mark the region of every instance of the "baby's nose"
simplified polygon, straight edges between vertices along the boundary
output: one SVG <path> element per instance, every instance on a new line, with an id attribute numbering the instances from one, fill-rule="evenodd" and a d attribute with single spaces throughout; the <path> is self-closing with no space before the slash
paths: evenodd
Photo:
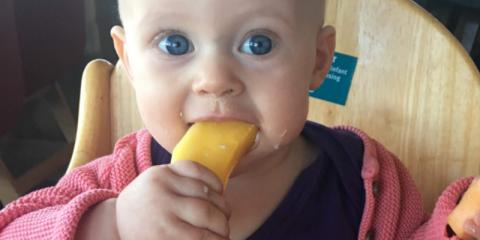
<path id="1" fill-rule="evenodd" d="M 193 82 L 192 87 L 193 91 L 197 94 L 202 95 L 208 95 L 217 97 L 226 96 L 234 96 L 238 95 L 244 91 L 244 84 L 241 79 L 237 76 L 230 65 L 226 62 L 215 61 L 211 61 L 207 64 L 203 64 L 199 69 L 200 69 Z"/>

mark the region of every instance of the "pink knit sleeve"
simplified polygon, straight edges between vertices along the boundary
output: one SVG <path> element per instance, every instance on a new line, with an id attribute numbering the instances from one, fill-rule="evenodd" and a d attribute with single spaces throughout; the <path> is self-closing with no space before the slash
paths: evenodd
<path id="1" fill-rule="evenodd" d="M 440 196 L 437 201 L 435 207 L 431 216 L 426 223 L 425 223 L 419 228 L 415 232 L 411 239 L 416 240 L 433 239 L 437 240 L 446 239 L 460 239 L 454 236 L 449 238 L 446 226 L 447 226 L 447 217 L 456 206 L 458 201 L 462 195 L 467 189 L 472 181 L 473 181 L 474 177 L 469 177 L 458 180 L 447 187 Z"/>
<path id="2" fill-rule="evenodd" d="M 422 240 L 437 240 L 458 239 L 456 236 L 450 237 L 447 230 L 447 217 L 454 208 L 462 195 L 467 189 L 474 178 L 473 177 L 461 179 L 448 186 L 443 192 L 438 199 L 432 214 L 428 217 L 424 212 L 421 195 L 407 169 L 397 157 L 375 141 L 367 139 L 366 143 L 366 156 L 364 162 L 364 168 L 361 174 L 364 178 L 366 193 L 366 206 L 359 234 L 359 239 L 365 239 L 365 236 L 374 235 L 375 239 Z M 378 187 L 376 192 L 372 189 L 375 184 L 376 181 Z M 372 163 L 378 163 L 378 166 L 371 167 Z M 373 169 L 377 171 L 368 171 Z"/>
<path id="3" fill-rule="evenodd" d="M 77 169 L 71 173 L 63 177 L 56 186 L 43 189 L 32 193 L 20 198 L 8 205 L 0 213 L 0 239 L 74 239 L 76 228 L 79 221 L 84 212 L 91 206 L 104 200 L 118 196 L 118 192 L 112 189 L 110 181 L 110 173 L 113 165 L 111 156 L 106 156 Z"/>

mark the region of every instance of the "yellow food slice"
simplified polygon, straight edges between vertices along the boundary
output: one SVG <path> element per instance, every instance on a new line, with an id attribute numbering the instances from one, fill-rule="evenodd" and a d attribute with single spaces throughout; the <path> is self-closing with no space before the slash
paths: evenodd
<path id="1" fill-rule="evenodd" d="M 464 240 L 475 239 L 463 231 L 463 226 L 464 222 L 469 218 L 473 218 L 476 213 L 480 210 L 480 180 L 475 180 L 470 186 L 464 194 L 460 202 L 450 214 L 448 217 L 448 223 L 457 236 Z"/>
<path id="2" fill-rule="evenodd" d="M 199 122 L 190 127 L 190 128 L 174 149 L 172 155 L 172 163 L 181 160 L 191 160 L 199 163 L 206 167 L 216 174 L 223 184 L 224 190 L 231 173 L 240 159 L 251 147 L 255 141 L 256 135 L 258 130 L 256 126 L 248 123 L 235 121 L 228 121 L 226 122 Z"/>

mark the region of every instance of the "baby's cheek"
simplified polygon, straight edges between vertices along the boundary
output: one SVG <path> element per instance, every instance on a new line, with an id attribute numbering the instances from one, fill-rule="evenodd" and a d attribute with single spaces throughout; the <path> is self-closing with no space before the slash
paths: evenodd
<path id="1" fill-rule="evenodd" d="M 304 122 L 300 122 L 294 121 L 296 122 L 289 121 L 291 122 L 286 122 L 285 125 L 279 125 L 276 129 L 272 129 L 270 135 L 271 143 L 274 150 L 278 150 L 281 147 L 289 144 L 292 143 L 302 130 L 304 125 Z"/>
<path id="2" fill-rule="evenodd" d="M 140 115 L 144 125 L 154 137 L 166 150 L 171 151 L 176 144 L 184 134 L 187 128 L 182 119 L 180 114 L 180 110 L 177 110 L 167 102 L 162 103 L 162 101 L 150 98 L 145 95 L 138 97 L 138 106 Z"/>
<path id="3" fill-rule="evenodd" d="M 164 148 L 171 153 L 176 145 L 180 140 L 181 138 L 185 133 L 187 129 L 180 126 L 165 125 L 153 123 L 154 124 L 146 125 L 146 127 L 158 143 Z"/>
<path id="4" fill-rule="evenodd" d="M 261 127 L 262 129 L 261 135 L 262 139 L 261 140 L 265 148 L 269 148 L 271 150 L 277 150 L 281 147 L 289 144 L 299 135 L 302 130 L 305 123 L 306 111 L 302 111 L 298 109 L 294 110 L 289 110 L 288 104 L 284 104 L 284 107 L 272 107 L 270 112 L 265 116 Z"/>

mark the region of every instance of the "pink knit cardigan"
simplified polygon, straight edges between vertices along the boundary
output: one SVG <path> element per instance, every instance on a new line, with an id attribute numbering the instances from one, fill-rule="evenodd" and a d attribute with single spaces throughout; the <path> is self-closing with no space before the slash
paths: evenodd
<path id="1" fill-rule="evenodd" d="M 146 130 L 142 130 L 124 137 L 117 142 L 113 154 L 101 158 L 75 170 L 62 178 L 56 186 L 43 189 L 27 195 L 6 206 L 0 213 L 0 239 L 74 239 L 79 220 L 89 207 L 104 200 L 115 197 L 135 178 L 152 165 L 150 149 L 151 136 Z M 435 240 L 448 239 L 446 228 L 446 219 L 461 195 L 468 187 L 473 178 L 462 179 L 450 185 L 441 195 L 438 200 L 431 216 L 427 216 L 422 207 L 421 197 L 406 169 L 397 158 L 378 143 L 359 130 L 349 127 L 341 127 L 337 129 L 350 130 L 362 138 L 365 148 L 362 175 L 364 182 L 366 201 L 358 239 L 430 239 Z"/>

